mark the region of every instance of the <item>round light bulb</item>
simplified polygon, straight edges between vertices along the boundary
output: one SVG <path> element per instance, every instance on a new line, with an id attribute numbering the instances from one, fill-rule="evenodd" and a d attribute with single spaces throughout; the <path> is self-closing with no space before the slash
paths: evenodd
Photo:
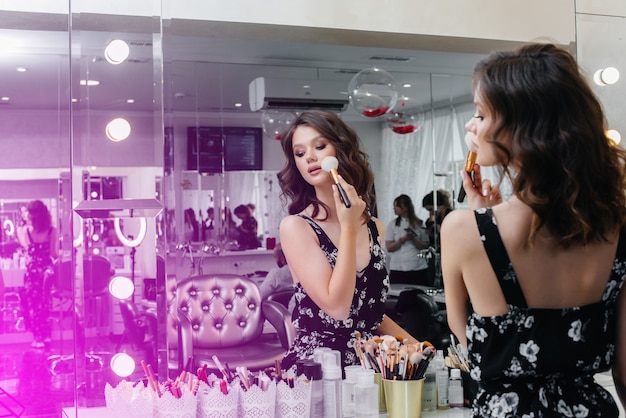
<path id="1" fill-rule="evenodd" d="M 115 276 L 109 283 L 109 290 L 110 294 L 118 299 L 128 299 L 133 295 L 134 291 L 134 285 L 132 281 L 128 278 L 123 276 Z"/>
<path id="2" fill-rule="evenodd" d="M 130 376 L 134 371 L 136 365 L 134 359 L 125 353 L 117 353 L 111 358 L 110 362 L 110 366 L 113 372 L 120 377 L 124 378 Z"/>
<path id="3" fill-rule="evenodd" d="M 129 45 L 125 41 L 117 39 L 110 42 L 105 49 L 104 55 L 106 60 L 113 65 L 117 65 L 123 62 L 128 58 L 130 51 Z"/>
<path id="4" fill-rule="evenodd" d="M 610 129 L 606 131 L 606 136 L 610 139 L 616 144 L 619 144 L 621 141 L 621 135 L 618 130 L 612 129 Z"/>
<path id="5" fill-rule="evenodd" d="M 131 132 L 131 126 L 129 122 L 122 118 L 116 118 L 109 122 L 106 127 L 106 136 L 112 141 L 117 142 L 127 139 Z"/>
<path id="6" fill-rule="evenodd" d="M 615 84 L 619 79 L 620 74 L 618 69 L 614 67 L 608 67 L 606 68 L 597 70 L 594 74 L 593 78 L 595 83 L 600 86 Z"/>

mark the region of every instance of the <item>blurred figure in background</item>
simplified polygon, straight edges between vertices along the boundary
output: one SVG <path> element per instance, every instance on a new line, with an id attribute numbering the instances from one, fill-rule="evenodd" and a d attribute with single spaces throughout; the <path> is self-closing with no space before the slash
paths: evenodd
<path id="1" fill-rule="evenodd" d="M 389 265 L 391 283 L 402 283 L 427 285 L 429 280 L 427 259 L 418 256 L 420 250 L 428 248 L 430 244 L 428 235 L 422 226 L 423 221 L 416 216 L 414 206 L 410 197 L 403 193 L 394 199 L 394 213 L 398 216 L 388 224 L 385 236 L 385 243 L 387 251 L 391 253 Z"/>
<path id="2" fill-rule="evenodd" d="M 432 191 L 424 196 L 422 202 L 422 207 L 429 211 L 430 215 L 426 223 L 425 228 L 430 240 L 430 245 L 438 249 L 439 249 L 439 242 L 440 228 L 444 218 L 453 210 L 449 193 L 446 191 L 441 189 L 436 191 L 436 209 L 435 206 L 435 199 L 434 194 Z"/>
<path id="3" fill-rule="evenodd" d="M 54 261 L 58 256 L 57 246 L 58 242 L 58 235 L 57 230 L 52 224 L 50 212 L 44 203 L 39 200 L 33 200 L 26 207 L 26 224 L 21 226 L 17 230 L 19 243 L 25 248 L 27 254 L 26 271 L 24 278 L 24 287 L 20 289 L 20 293 L 26 329 L 33 333 L 32 347 L 40 349 L 50 342 L 51 333 L 50 312 L 51 304 L 50 283 L 46 283 L 47 270 L 51 269 Z"/>
<path id="4" fill-rule="evenodd" d="M 257 230 L 258 226 L 256 219 L 252 216 L 250 207 L 246 205 L 239 205 L 234 210 L 234 214 L 241 220 L 241 224 L 237 228 L 239 233 L 238 237 L 239 249 L 243 250 L 248 249 L 255 249 L 261 247 L 261 242 L 258 236 Z"/>
<path id="5" fill-rule="evenodd" d="M 294 290 L 294 282 L 286 259 L 280 243 L 277 243 L 273 251 L 273 254 L 277 264 L 277 267 L 270 270 L 259 287 L 262 299 L 265 299 L 269 296 L 278 292 L 289 290 Z M 293 311 L 293 300 L 289 302 L 289 310 Z"/>

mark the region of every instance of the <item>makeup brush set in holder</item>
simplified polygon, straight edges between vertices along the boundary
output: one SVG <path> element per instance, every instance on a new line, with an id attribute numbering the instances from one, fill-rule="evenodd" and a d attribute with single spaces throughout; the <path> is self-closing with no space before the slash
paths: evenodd
<path id="1" fill-rule="evenodd" d="M 355 351 L 360 360 L 363 367 L 373 369 L 377 373 L 381 373 L 383 379 L 392 380 L 415 380 L 423 378 L 429 363 L 434 356 L 436 351 L 433 345 L 427 341 L 410 344 L 405 340 L 400 337 L 395 337 L 387 335 L 379 337 L 375 337 L 370 340 L 364 341 L 358 338 L 355 344 Z"/>
<path id="2" fill-rule="evenodd" d="M 213 373 L 207 374 L 208 369 L 206 364 L 199 368 L 196 375 L 183 371 L 175 380 L 169 379 L 165 382 L 160 382 L 156 379 L 149 366 L 145 368 L 147 384 L 142 381 L 134 384 L 123 380 L 114 388 L 107 383 L 105 387 L 105 396 L 107 409 L 111 410 L 111 416 L 123 416 L 131 418 L 157 417 L 162 418 L 200 418 L 277 417 L 301 418 L 309 416 L 311 399 L 311 382 L 304 377 L 281 372 L 279 367 L 253 373 L 239 366 L 233 374 L 228 368 L 223 368 L 218 359 L 216 363 L 222 375 L 218 376 Z"/>

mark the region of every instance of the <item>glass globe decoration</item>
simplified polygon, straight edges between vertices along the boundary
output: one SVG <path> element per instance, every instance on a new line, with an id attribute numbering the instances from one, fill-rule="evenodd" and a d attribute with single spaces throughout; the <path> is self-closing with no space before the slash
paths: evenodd
<path id="1" fill-rule="evenodd" d="M 390 129 L 395 133 L 404 135 L 416 132 L 421 128 L 424 122 L 424 114 L 422 106 L 414 99 L 402 95 L 398 100 L 387 116 L 387 123 Z"/>
<path id="2" fill-rule="evenodd" d="M 296 114 L 288 111 L 270 110 L 264 110 L 262 114 L 262 128 L 265 135 L 270 138 L 281 141 L 282 135 L 296 118 Z"/>
<path id="3" fill-rule="evenodd" d="M 375 67 L 362 70 L 353 77 L 350 82 L 348 88 L 350 104 L 358 113 L 366 117 L 373 118 L 387 114 L 394 106 L 397 100 L 398 95 L 394 78 L 386 71 Z"/>

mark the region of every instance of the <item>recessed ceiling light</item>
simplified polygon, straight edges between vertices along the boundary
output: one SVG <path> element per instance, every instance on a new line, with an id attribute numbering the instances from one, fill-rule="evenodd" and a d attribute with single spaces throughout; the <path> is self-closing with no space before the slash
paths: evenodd
<path id="1" fill-rule="evenodd" d="M 18 67 L 15 69 L 19 72 L 26 72 L 27 70 L 27 68 L 23 67 Z"/>
<path id="2" fill-rule="evenodd" d="M 83 86 L 97 86 L 101 83 L 97 80 L 80 80 L 80 85 Z"/>
<path id="3" fill-rule="evenodd" d="M 0 100 L 4 101 L 8 101 L 11 99 L 7 96 L 4 96 L 0 98 Z"/>
<path id="4" fill-rule="evenodd" d="M 413 87 L 412 86 L 412 84 L 410 83 L 405 83 L 402 85 L 402 87 L 407 88 Z"/>
<path id="5" fill-rule="evenodd" d="M 312 87 L 309 85 L 303 85 L 303 88 L 306 89 L 308 89 Z"/>
<path id="6" fill-rule="evenodd" d="M 135 102 L 135 100 L 133 99 L 127 99 L 126 102 L 130 104 L 136 103 Z"/>
<path id="7" fill-rule="evenodd" d="M 71 101 L 73 103 L 77 103 L 79 100 L 76 98 L 72 98 Z"/>
<path id="8" fill-rule="evenodd" d="M 238 107 L 236 108 L 241 107 L 242 107 L 242 103 L 236 103 L 235 102 L 234 107 Z"/>

